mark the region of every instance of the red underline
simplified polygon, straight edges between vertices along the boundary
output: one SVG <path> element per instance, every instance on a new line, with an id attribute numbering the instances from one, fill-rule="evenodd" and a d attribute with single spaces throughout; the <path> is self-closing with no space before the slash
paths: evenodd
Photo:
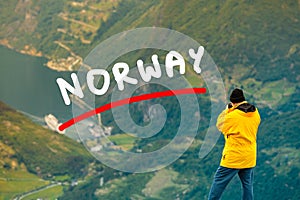
<path id="1" fill-rule="evenodd" d="M 92 116 L 120 106 L 133 103 L 152 99 L 178 95 L 195 94 L 202 94 L 206 93 L 206 88 L 185 88 L 183 89 L 173 90 L 169 90 L 144 94 L 138 96 L 134 96 L 129 98 L 124 99 L 109 103 L 99 107 L 93 110 L 91 110 L 76 117 L 71 119 L 64 123 L 59 126 L 59 130 L 62 131 L 78 122 L 83 120 Z"/>

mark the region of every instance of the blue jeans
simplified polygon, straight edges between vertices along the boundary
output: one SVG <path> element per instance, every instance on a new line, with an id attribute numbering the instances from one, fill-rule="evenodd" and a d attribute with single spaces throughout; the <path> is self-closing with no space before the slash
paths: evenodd
<path id="1" fill-rule="evenodd" d="M 243 200 L 253 200 L 253 168 L 239 169 L 233 169 L 220 166 L 219 166 L 215 174 L 213 183 L 211 187 L 208 199 L 211 200 L 219 200 L 221 196 L 227 185 L 237 173 L 241 181 L 243 190 Z"/>

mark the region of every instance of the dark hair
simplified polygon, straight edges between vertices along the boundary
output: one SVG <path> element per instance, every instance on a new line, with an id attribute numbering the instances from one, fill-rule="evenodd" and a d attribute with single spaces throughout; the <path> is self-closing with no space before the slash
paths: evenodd
<path id="1" fill-rule="evenodd" d="M 246 100 L 245 99 L 245 98 L 242 90 L 237 88 L 233 90 L 230 96 L 230 101 L 233 103 L 238 103 Z"/>

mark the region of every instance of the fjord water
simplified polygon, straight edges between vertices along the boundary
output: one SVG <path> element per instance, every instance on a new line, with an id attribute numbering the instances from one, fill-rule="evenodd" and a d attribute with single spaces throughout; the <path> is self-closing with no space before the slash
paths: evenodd
<path id="1" fill-rule="evenodd" d="M 0 45 L 0 100 L 17 110 L 25 112 L 35 116 L 42 117 L 51 113 L 55 115 L 60 121 L 64 121 L 72 117 L 71 110 L 71 106 L 65 106 L 58 87 L 56 83 L 56 78 L 63 77 L 66 81 L 70 81 L 70 72 L 60 72 L 49 69 L 44 64 L 48 61 L 44 58 L 30 56 L 21 54 Z"/>

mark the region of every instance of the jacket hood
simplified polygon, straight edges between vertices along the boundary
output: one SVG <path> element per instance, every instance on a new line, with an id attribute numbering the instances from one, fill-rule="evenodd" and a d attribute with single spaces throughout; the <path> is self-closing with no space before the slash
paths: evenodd
<path id="1" fill-rule="evenodd" d="M 244 113 L 255 112 L 256 111 L 256 107 L 253 105 L 248 103 L 244 103 L 240 105 L 235 109 L 237 109 L 243 111 Z"/>

